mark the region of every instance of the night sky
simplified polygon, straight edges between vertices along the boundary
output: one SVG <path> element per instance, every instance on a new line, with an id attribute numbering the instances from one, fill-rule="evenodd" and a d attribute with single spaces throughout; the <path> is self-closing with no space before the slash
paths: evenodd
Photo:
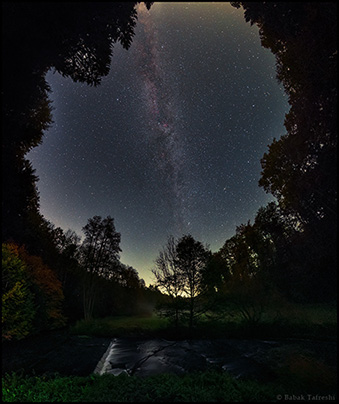
<path id="1" fill-rule="evenodd" d="M 134 267 L 147 284 L 153 283 L 151 270 L 155 259 L 170 235 L 178 237 L 188 233 L 216 252 L 235 232 L 236 226 L 253 220 L 258 208 L 274 198 L 257 185 L 261 172 L 260 160 L 274 137 L 278 139 L 285 131 L 283 124 L 285 114 L 288 110 L 287 97 L 276 79 L 275 58 L 271 52 L 261 46 L 257 27 L 245 22 L 242 9 L 237 10 L 227 3 L 154 3 L 149 12 L 141 5 L 134 39 L 130 49 L 125 51 L 119 43 L 114 46 L 110 73 L 97 88 L 75 82 L 51 71 L 46 75 L 52 91 L 54 125 L 44 135 L 43 143 L 28 154 L 39 178 L 40 209 L 45 218 L 66 230 L 70 228 L 82 236 L 82 228 L 93 215 L 110 216 L 114 218 L 117 231 L 121 233 L 121 262 Z"/>

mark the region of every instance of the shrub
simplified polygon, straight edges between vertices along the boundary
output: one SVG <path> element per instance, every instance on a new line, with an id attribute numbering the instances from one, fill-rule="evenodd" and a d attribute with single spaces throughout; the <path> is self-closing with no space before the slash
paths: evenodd
<path id="1" fill-rule="evenodd" d="M 33 322 L 36 312 L 36 306 L 34 302 L 34 295 L 32 289 L 32 285 L 28 276 L 25 263 L 19 258 L 18 247 L 14 244 L 3 244 L 2 247 L 2 340 L 21 339 L 30 334 L 33 328 Z"/>
<path id="2" fill-rule="evenodd" d="M 23 247 L 19 247 L 13 243 L 6 243 L 2 245 L 2 340 L 21 339 L 37 331 L 45 329 L 53 329 L 64 325 L 66 320 L 62 313 L 62 303 L 64 298 L 61 283 L 51 269 L 45 265 L 40 257 L 34 256 L 30 256 Z"/>
<path id="3" fill-rule="evenodd" d="M 34 289 L 36 301 L 38 306 L 36 319 L 35 320 L 35 325 L 37 329 L 54 329 L 65 325 L 66 320 L 62 313 L 62 305 L 64 298 L 61 283 L 54 272 L 46 265 L 40 257 L 36 256 L 32 256 L 28 254 L 24 247 L 20 247 L 18 250 L 20 258 L 25 262 L 27 273 L 32 283 Z"/>

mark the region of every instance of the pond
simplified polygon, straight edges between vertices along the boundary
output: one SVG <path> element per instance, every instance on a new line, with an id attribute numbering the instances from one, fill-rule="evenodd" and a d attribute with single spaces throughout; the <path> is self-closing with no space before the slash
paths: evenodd
<path id="1" fill-rule="evenodd" d="M 274 369 L 282 365 L 288 357 L 299 355 L 305 355 L 335 366 L 336 350 L 336 343 L 331 341 L 286 340 L 282 341 L 248 340 L 231 339 L 171 341 L 163 339 L 141 339 L 115 338 L 111 343 L 95 369 L 95 374 L 108 374 L 118 375 L 122 373 L 144 377 L 162 373 L 170 373 L 181 374 L 192 371 L 204 371 L 210 369 L 216 369 L 226 371 L 238 378 L 253 378 L 263 381 L 270 381 L 274 376 Z"/>

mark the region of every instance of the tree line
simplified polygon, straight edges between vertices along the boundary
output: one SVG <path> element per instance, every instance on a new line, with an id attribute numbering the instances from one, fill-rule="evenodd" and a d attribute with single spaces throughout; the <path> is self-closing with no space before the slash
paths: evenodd
<path id="1" fill-rule="evenodd" d="M 248 321 L 259 320 L 264 305 L 279 295 L 300 302 L 334 301 L 336 297 L 337 248 L 336 244 L 337 232 L 337 81 L 336 73 L 337 61 L 336 3 L 255 2 L 231 2 L 232 7 L 243 8 L 245 21 L 257 25 L 262 45 L 272 51 L 276 58 L 277 79 L 284 87 L 291 108 L 285 118 L 286 133 L 279 139 L 275 138 L 261 160 L 262 169 L 259 185 L 277 200 L 258 210 L 253 224 L 249 223 L 238 225 L 235 235 L 225 242 L 222 248 L 216 253 L 206 252 L 204 264 L 200 264 L 200 274 L 195 276 L 196 293 L 194 299 L 186 289 L 191 277 L 187 272 L 183 281 L 185 266 L 180 268 L 178 247 L 183 240 L 169 239 L 167 245 L 158 257 L 154 273 L 157 286 L 171 296 L 168 313 L 178 323 L 180 313 L 190 312 L 190 325 L 193 315 L 183 300 L 184 295 L 193 307 L 200 305 L 205 312 L 212 307 L 214 311 L 222 310 L 234 303 Z M 182 287 L 177 282 L 180 278 Z"/>
<path id="2" fill-rule="evenodd" d="M 39 194 L 37 188 L 38 179 L 31 163 L 25 156 L 32 149 L 41 144 L 45 131 L 53 123 L 51 102 L 49 98 L 50 88 L 45 78 L 47 71 L 52 70 L 75 81 L 94 86 L 99 85 L 102 78 L 108 74 L 115 43 L 119 42 L 127 50 L 131 45 L 137 20 L 136 6 L 140 2 L 91 2 L 81 3 L 17 2 L 2 2 L 2 24 L 3 28 L 2 55 L 3 64 L 2 77 L 2 240 L 13 239 L 20 244 L 25 243 L 34 254 L 40 254 L 40 240 L 37 236 L 45 225 L 42 220 L 39 210 Z M 149 9 L 152 3 L 145 2 Z"/>
<path id="3" fill-rule="evenodd" d="M 137 271 L 132 267 L 121 263 L 119 255 L 120 249 L 120 234 L 116 231 L 113 218 L 93 216 L 83 228 L 85 236 L 82 242 L 79 236 L 72 229 L 65 232 L 60 228 L 49 225 L 50 245 L 46 253 L 51 253 L 52 264 L 47 265 L 41 257 L 29 254 L 24 246 L 20 246 L 13 242 L 2 243 L 2 303 L 3 307 L 2 318 L 2 340 L 20 339 L 37 332 L 61 327 L 82 318 L 89 321 L 93 318 L 113 315 L 150 313 L 159 294 L 151 289 L 146 288 L 144 280 L 139 278 Z"/>
<path id="4" fill-rule="evenodd" d="M 20 306 L 24 298 L 30 296 L 31 318 L 40 318 L 38 307 L 42 307 L 47 301 L 39 280 L 33 273 L 48 277 L 50 269 L 61 283 L 52 282 L 59 291 L 59 304 L 63 300 L 64 315 L 70 320 L 81 317 L 80 302 L 82 271 L 78 266 L 75 244 L 66 238 L 68 245 L 63 249 L 64 232 L 44 218 L 39 211 L 39 195 L 37 187 L 37 177 L 31 163 L 25 156 L 33 148 L 41 144 L 45 131 L 52 123 L 52 106 L 49 97 L 50 88 L 45 79 L 46 72 L 51 69 L 74 81 L 96 86 L 100 84 L 101 78 L 108 74 L 114 45 L 118 41 L 127 50 L 131 45 L 137 20 L 136 2 L 96 3 L 68 3 L 2 2 L 2 24 L 3 28 L 2 55 L 3 64 L 2 77 L 2 241 L 6 254 L 3 263 L 7 269 L 2 276 L 8 276 L 3 283 L 2 293 L 10 307 L 6 315 L 11 312 L 14 317 L 19 318 L 10 302 L 10 297 Z M 54 327 L 50 322 L 49 313 L 42 327 L 32 326 L 35 330 Z M 129 281 L 123 280 L 125 284 L 132 282 L 134 271 L 129 269 Z M 33 265 L 28 259 L 42 260 L 39 265 Z M 121 288 L 115 286 L 116 294 L 122 298 Z M 28 255 L 22 257 L 23 247 Z M 152 3 L 146 2 L 149 9 Z"/>
<path id="5" fill-rule="evenodd" d="M 259 209 L 253 223 L 242 224 L 218 252 L 212 253 L 189 235 L 177 240 L 170 238 L 157 260 L 154 271 L 157 287 L 163 290 L 174 303 L 169 310 L 177 322 L 184 315 L 192 325 L 200 309 L 201 301 L 211 302 L 222 311 L 223 303 L 235 293 L 245 315 L 256 321 L 260 299 L 254 300 L 251 310 L 248 304 L 250 294 L 263 296 L 269 290 L 299 301 L 330 301 L 336 299 L 337 161 L 337 128 L 336 124 L 337 92 L 336 3 L 260 2 L 233 2 L 233 7 L 243 7 L 245 20 L 258 26 L 262 44 L 276 55 L 277 79 L 283 84 L 291 107 L 285 119 L 286 134 L 273 141 L 261 160 L 262 171 L 258 184 L 278 201 Z M 72 231 L 65 233 L 43 217 L 39 210 L 38 178 L 31 164 L 25 157 L 26 153 L 41 143 L 45 131 L 52 123 L 52 109 L 45 74 L 51 68 L 76 81 L 97 85 L 108 72 L 114 44 L 119 41 L 126 49 L 131 45 L 137 20 L 136 3 L 27 3 L 3 2 L 2 139 L 2 207 L 3 277 L 3 298 L 9 303 L 13 295 L 19 306 L 27 297 L 27 318 L 41 318 L 44 325 L 33 325 L 36 329 L 54 327 L 64 321 L 81 317 L 85 308 L 89 316 L 122 310 L 125 302 L 130 302 L 128 293 L 139 294 L 139 301 L 161 297 L 156 287 L 143 289 L 135 269 L 119 265 L 119 234 L 115 232 L 113 219 L 92 218 L 86 232 L 98 231 L 97 239 L 86 236 L 84 245 Z M 201 262 L 193 260 L 193 252 L 201 254 Z M 181 279 L 177 289 L 170 282 Z M 100 303 L 93 298 L 100 289 Z M 110 244 L 109 237 L 114 234 L 116 240 Z M 105 234 L 103 220 L 110 229 Z M 107 268 L 115 268 L 113 277 Z M 54 293 L 47 285 L 54 284 Z M 87 308 L 81 306 L 83 301 L 87 301 Z"/>
<path id="6" fill-rule="evenodd" d="M 252 224 L 248 222 L 237 227 L 235 235 L 225 241 L 219 251 L 213 252 L 190 235 L 186 235 L 176 240 L 173 236 L 169 237 L 167 243 L 157 257 L 153 271 L 155 282 L 154 286 L 169 297 L 158 306 L 158 312 L 172 320 L 175 327 L 186 323 L 192 329 L 202 314 L 212 317 L 224 316 L 235 308 L 245 321 L 254 324 L 261 320 L 263 313 L 269 306 L 279 305 L 285 301 L 304 302 L 319 302 L 319 295 L 314 294 L 316 280 L 305 271 L 304 264 L 308 259 L 303 248 L 303 229 L 298 219 L 292 215 L 288 217 L 282 212 L 277 202 L 270 202 L 268 205 L 259 209 Z M 331 301 L 332 297 L 324 298 L 320 292 L 321 301 Z"/>
<path id="7" fill-rule="evenodd" d="M 280 211 L 287 220 L 292 217 L 298 221 L 300 229 L 290 250 L 285 253 L 285 263 L 287 253 L 291 258 L 283 269 L 292 274 L 304 274 L 305 284 L 311 285 L 306 293 L 309 299 L 336 298 L 337 249 L 336 245 L 337 223 L 337 39 L 337 4 L 333 2 L 318 3 L 312 2 L 234 2 L 232 6 L 244 8 L 245 21 L 258 26 L 262 45 L 272 51 L 276 58 L 277 79 L 283 86 L 288 97 L 290 109 L 286 115 L 284 125 L 287 132 L 278 139 L 274 139 L 261 160 L 262 170 L 259 185 L 267 192 L 276 197 Z M 304 294 L 302 283 L 300 293 Z"/>

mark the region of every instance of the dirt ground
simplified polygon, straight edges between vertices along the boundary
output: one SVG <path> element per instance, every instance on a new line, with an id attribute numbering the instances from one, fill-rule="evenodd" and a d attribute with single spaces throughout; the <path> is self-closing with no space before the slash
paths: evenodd
<path id="1" fill-rule="evenodd" d="M 104 338 L 70 335 L 67 330 L 59 330 L 30 337 L 20 341 L 6 342 L 2 344 L 2 374 L 14 371 L 17 372 L 23 371 L 27 374 L 37 375 L 58 373 L 61 375 L 73 375 L 86 376 L 92 373 L 111 342 L 111 338 Z"/>

